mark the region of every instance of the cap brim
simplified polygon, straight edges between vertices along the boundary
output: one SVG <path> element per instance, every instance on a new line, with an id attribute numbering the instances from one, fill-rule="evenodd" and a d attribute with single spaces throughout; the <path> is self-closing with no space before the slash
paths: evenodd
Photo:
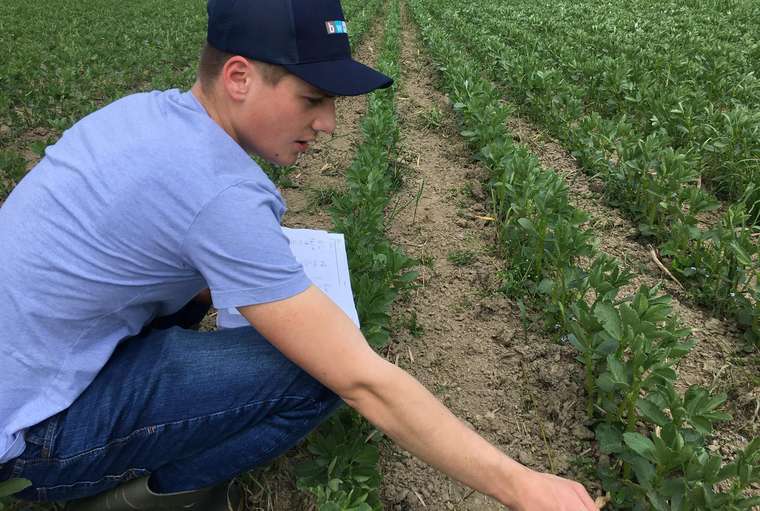
<path id="1" fill-rule="evenodd" d="M 329 61 L 301 64 L 286 64 L 282 66 L 288 71 L 321 90 L 335 96 L 352 96 L 365 94 L 377 89 L 386 88 L 392 85 L 393 79 L 365 65 L 351 59 Z"/>

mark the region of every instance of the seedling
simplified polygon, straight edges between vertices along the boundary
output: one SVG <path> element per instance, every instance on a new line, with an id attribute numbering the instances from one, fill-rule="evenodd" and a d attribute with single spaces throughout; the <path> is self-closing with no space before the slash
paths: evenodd
<path id="1" fill-rule="evenodd" d="M 455 250 L 448 253 L 447 258 L 450 262 L 456 266 L 466 266 L 471 264 L 475 260 L 477 256 L 475 252 L 467 250 Z"/>
<path id="2" fill-rule="evenodd" d="M 420 119 L 423 125 L 427 129 L 439 129 L 442 127 L 445 120 L 445 114 L 439 107 L 434 105 L 430 108 L 425 110 L 419 114 Z"/>
<path id="3" fill-rule="evenodd" d="M 419 324 L 417 315 L 416 311 L 411 311 L 407 317 L 404 323 L 405 327 L 413 337 L 418 338 L 424 335 L 424 330 L 423 325 Z"/>
<path id="4" fill-rule="evenodd" d="M 307 209 L 310 211 L 314 211 L 327 206 L 331 206 L 342 192 L 334 187 L 324 187 L 320 188 L 312 188 L 307 191 Z"/>

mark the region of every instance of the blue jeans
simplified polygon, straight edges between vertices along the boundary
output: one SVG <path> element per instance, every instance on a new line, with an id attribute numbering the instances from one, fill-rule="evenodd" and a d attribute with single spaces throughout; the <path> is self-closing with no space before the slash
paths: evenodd
<path id="1" fill-rule="evenodd" d="M 272 460 L 296 444 L 343 402 L 336 395 L 283 356 L 253 328 L 247 327 L 211 332 L 199 332 L 167 324 L 166 317 L 163 322 L 122 343 L 93 382 L 68 409 L 30 428 L 25 435 L 27 447 L 21 456 L 0 466 L 0 481 L 14 477 L 28 478 L 34 485 L 15 496 L 25 500 L 55 501 L 81 498 L 105 491 L 133 478 L 150 475 L 150 488 L 157 492 L 166 493 L 196 489 L 218 483 Z M 167 323 L 190 325 L 184 311 Z"/>

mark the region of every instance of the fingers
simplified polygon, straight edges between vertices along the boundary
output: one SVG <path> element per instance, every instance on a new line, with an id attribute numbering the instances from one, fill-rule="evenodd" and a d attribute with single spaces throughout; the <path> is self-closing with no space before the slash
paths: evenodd
<path id="1" fill-rule="evenodd" d="M 598 508 L 587 492 L 585 488 L 582 484 L 578 483 L 573 483 L 573 489 L 585 507 L 584 508 L 585 511 L 598 511 Z"/>

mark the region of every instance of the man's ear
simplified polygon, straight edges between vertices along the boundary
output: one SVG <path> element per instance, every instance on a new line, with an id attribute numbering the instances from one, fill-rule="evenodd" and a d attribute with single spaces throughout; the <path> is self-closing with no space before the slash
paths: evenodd
<path id="1" fill-rule="evenodd" d="M 253 64 L 244 57 L 240 56 L 232 56 L 223 66 L 220 79 L 224 89 L 229 97 L 236 101 L 240 101 L 244 100 L 254 86 L 254 82 L 258 77 Z"/>

